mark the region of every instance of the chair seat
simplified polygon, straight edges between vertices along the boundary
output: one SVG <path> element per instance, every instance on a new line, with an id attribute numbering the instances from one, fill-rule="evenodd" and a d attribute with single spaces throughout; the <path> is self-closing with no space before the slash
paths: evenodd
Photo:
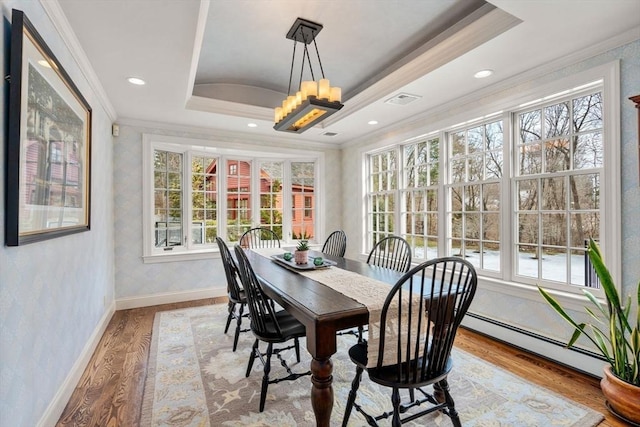
<path id="1" fill-rule="evenodd" d="M 285 311 L 283 310 L 274 313 L 280 328 L 280 334 L 278 333 L 274 323 L 269 318 L 264 318 L 265 324 L 264 332 L 258 336 L 254 330 L 254 335 L 261 340 L 268 342 L 272 342 L 276 343 L 283 342 L 296 337 L 302 337 L 306 335 L 306 331 L 305 326 L 294 317 Z"/>
<path id="2" fill-rule="evenodd" d="M 228 297 L 231 302 L 238 304 L 246 304 L 247 302 L 246 295 L 244 290 L 239 290 L 237 298 L 233 296 L 231 292 L 228 293 Z"/>
<path id="3" fill-rule="evenodd" d="M 451 370 L 453 364 L 451 357 L 448 358 L 445 367 L 442 371 L 428 374 L 425 381 L 408 381 L 404 383 L 398 381 L 398 367 L 396 364 L 389 366 L 385 366 L 378 368 L 367 368 L 368 357 L 367 354 L 368 349 L 366 342 L 356 344 L 349 349 L 349 355 L 353 363 L 362 368 L 366 369 L 371 380 L 384 386 L 403 388 L 412 388 L 421 387 L 426 385 L 435 383 L 446 377 Z M 416 378 L 421 378 L 422 370 L 419 368 L 416 373 Z M 421 367 L 422 358 L 419 358 L 417 366 Z M 403 362 L 403 374 L 407 365 Z"/>

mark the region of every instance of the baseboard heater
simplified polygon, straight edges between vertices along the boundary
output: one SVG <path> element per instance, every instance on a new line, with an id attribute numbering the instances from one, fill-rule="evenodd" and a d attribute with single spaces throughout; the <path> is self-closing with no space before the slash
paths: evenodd
<path id="1" fill-rule="evenodd" d="M 606 359 L 601 355 L 585 349 L 577 347 L 567 348 L 566 343 L 536 333 L 519 327 L 472 312 L 467 312 L 466 316 L 461 326 L 467 329 L 505 344 L 523 351 L 531 353 L 542 358 L 572 369 L 593 377 L 602 377 L 602 366 L 606 363 Z M 578 358 L 587 361 L 595 362 L 595 364 L 589 363 L 583 368 L 576 366 L 575 361 L 568 356 L 559 358 L 553 357 L 535 350 L 529 345 L 522 345 L 527 341 L 531 341 L 532 338 L 544 344 L 543 347 L 552 346 L 562 351 L 558 354 L 573 355 Z M 511 340 L 491 333 L 481 326 L 478 322 L 484 322 L 496 327 L 501 328 L 511 333 L 515 333 L 527 338 L 521 340 Z"/>

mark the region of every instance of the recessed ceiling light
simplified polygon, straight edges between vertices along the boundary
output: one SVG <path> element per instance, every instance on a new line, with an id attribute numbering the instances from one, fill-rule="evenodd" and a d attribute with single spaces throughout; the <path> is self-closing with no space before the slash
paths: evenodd
<path id="1" fill-rule="evenodd" d="M 378 124 L 378 121 L 374 120 L 371 120 L 367 123 L 370 125 L 374 125 Z"/>
<path id="2" fill-rule="evenodd" d="M 253 128 L 257 127 L 257 124 L 255 123 L 248 123 L 248 125 L 247 126 L 251 128 Z"/>
<path id="3" fill-rule="evenodd" d="M 143 85 L 146 83 L 143 79 L 135 77 L 130 77 L 127 79 L 129 83 L 136 85 Z"/>
<path id="4" fill-rule="evenodd" d="M 488 77 L 492 75 L 493 74 L 493 70 L 487 69 L 476 72 L 474 75 L 474 77 L 479 79 Z"/>

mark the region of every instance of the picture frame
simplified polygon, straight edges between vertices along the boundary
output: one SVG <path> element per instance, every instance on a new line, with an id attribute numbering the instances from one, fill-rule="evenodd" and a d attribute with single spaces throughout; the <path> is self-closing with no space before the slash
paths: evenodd
<path id="1" fill-rule="evenodd" d="M 17 246 L 90 230 L 91 129 L 92 109 L 46 43 L 22 11 L 13 8 L 10 48 L 10 65 L 9 110 L 7 140 L 5 242 L 6 246 Z"/>

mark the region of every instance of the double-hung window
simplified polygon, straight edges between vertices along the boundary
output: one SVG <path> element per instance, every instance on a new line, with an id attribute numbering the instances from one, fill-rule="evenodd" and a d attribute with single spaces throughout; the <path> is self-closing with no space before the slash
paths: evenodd
<path id="1" fill-rule="evenodd" d="M 230 244 L 237 242 L 242 234 L 250 228 L 261 226 L 273 230 L 280 239 L 287 242 L 297 238 L 314 239 L 318 234 L 318 172 L 320 155 L 300 157 L 299 153 L 280 153 L 276 161 L 274 153 L 203 146 L 190 140 L 149 135 L 144 135 L 144 142 L 144 254 L 146 262 L 157 262 L 166 254 L 176 260 L 176 255 L 200 254 L 218 250 L 214 239 L 219 235 Z"/>
<path id="2" fill-rule="evenodd" d="M 600 197 L 604 158 L 602 94 L 600 90 L 593 90 L 543 104 L 514 113 L 516 124 L 515 148 L 516 154 L 515 200 L 516 234 L 514 238 L 514 251 L 517 255 L 515 276 L 560 283 L 592 286 L 596 284 L 584 281 L 590 275 L 585 266 L 586 256 L 585 246 L 589 238 L 599 240 L 600 235 L 601 203 Z"/>

